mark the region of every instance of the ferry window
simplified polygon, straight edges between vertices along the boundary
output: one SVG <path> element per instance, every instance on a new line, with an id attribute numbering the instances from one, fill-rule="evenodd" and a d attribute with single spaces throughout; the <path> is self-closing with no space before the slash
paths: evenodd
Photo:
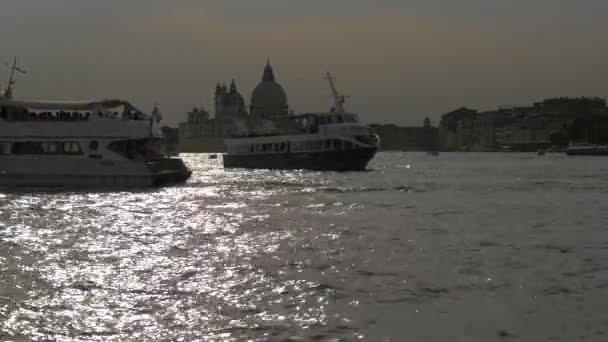
<path id="1" fill-rule="evenodd" d="M 323 149 L 323 141 L 318 140 L 320 141 L 315 141 L 315 150 L 319 150 Z"/>
<path id="2" fill-rule="evenodd" d="M 94 140 L 95 141 L 91 141 L 89 145 L 89 149 L 93 150 L 97 150 L 99 146 L 99 145 L 98 141 Z"/>
<path id="3" fill-rule="evenodd" d="M 325 149 L 331 149 L 331 140 L 325 140 Z"/>
<path id="4" fill-rule="evenodd" d="M 339 123 L 344 123 L 344 120 L 342 116 L 340 115 L 336 115 L 336 122 Z"/>
<path id="5" fill-rule="evenodd" d="M 66 154 L 80 154 L 81 152 L 80 146 L 78 143 L 74 142 L 65 142 L 63 145 L 63 152 Z"/>
<path id="6" fill-rule="evenodd" d="M 252 152 L 253 154 L 254 150 L 254 146 L 253 143 L 250 147 L 250 152 Z"/>
<path id="7" fill-rule="evenodd" d="M 344 121 L 348 123 L 353 123 L 357 121 L 355 116 L 351 114 L 346 114 L 342 117 L 344 117 Z"/>
<path id="8" fill-rule="evenodd" d="M 0 143 L 0 155 L 3 155 L 10 154 L 10 144 L 8 143 Z"/>
<path id="9" fill-rule="evenodd" d="M 327 123 L 329 124 L 333 124 L 334 122 L 334 121 L 332 116 L 328 116 L 330 117 L 327 117 Z"/>
<path id="10" fill-rule="evenodd" d="M 285 151 L 286 147 L 286 143 L 281 143 L 280 145 L 280 149 L 281 151 Z"/>
<path id="11" fill-rule="evenodd" d="M 345 141 L 344 144 L 344 149 L 346 150 L 353 149 L 353 144 L 351 142 Z"/>
<path id="12" fill-rule="evenodd" d="M 41 144 L 43 152 L 47 154 L 57 154 L 58 149 L 57 147 L 58 144 L 54 142 L 45 142 Z"/>
<path id="13" fill-rule="evenodd" d="M 117 142 L 113 142 L 108 145 L 108 149 L 121 155 L 124 156 L 128 157 L 128 143 L 125 141 L 119 141 Z"/>
<path id="14" fill-rule="evenodd" d="M 13 154 L 26 154 L 24 155 L 33 154 L 44 154 L 44 151 L 41 143 L 39 142 L 18 142 L 13 144 L 12 151 Z"/>
<path id="15" fill-rule="evenodd" d="M 342 141 L 340 140 L 335 140 L 331 141 L 333 142 L 333 149 L 337 150 L 341 150 L 343 147 Z"/>
<path id="16" fill-rule="evenodd" d="M 313 150 L 314 146 L 313 142 L 309 141 L 307 142 L 306 143 L 306 150 Z"/>

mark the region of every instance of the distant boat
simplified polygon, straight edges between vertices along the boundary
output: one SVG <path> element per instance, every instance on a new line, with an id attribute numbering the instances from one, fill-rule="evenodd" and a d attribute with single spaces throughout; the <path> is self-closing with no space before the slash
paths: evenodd
<path id="1" fill-rule="evenodd" d="M 209 157 L 209 159 L 217 159 L 218 155 L 217 157 L 217 154 L 211 154 Z"/>

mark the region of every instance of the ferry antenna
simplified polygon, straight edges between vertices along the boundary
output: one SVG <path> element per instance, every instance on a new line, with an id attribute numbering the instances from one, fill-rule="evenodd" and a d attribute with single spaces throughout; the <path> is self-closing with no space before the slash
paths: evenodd
<path id="1" fill-rule="evenodd" d="M 28 72 L 22 68 L 17 66 L 17 57 L 14 57 L 13 62 L 11 67 L 8 62 L 5 62 L 5 65 L 10 68 L 10 73 L 7 85 L 7 87 L 3 94 L 5 98 L 10 99 L 12 98 L 12 86 L 16 83 L 15 78 L 15 72 L 18 72 L 22 74 L 26 74 Z"/>
<path id="2" fill-rule="evenodd" d="M 328 71 L 324 79 L 329 81 L 332 94 L 334 101 L 334 110 L 338 113 L 344 113 L 344 107 L 345 99 L 350 97 L 346 96 L 340 95 L 335 86 L 333 77 Z"/>

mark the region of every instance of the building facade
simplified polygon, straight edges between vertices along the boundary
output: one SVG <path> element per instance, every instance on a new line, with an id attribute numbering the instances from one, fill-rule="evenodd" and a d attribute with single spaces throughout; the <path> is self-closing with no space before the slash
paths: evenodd
<path id="1" fill-rule="evenodd" d="M 392 124 L 384 124 L 386 125 L 374 124 L 370 125 L 373 130 L 380 136 L 380 149 L 387 151 L 393 150 L 404 151 L 432 151 L 438 149 L 438 129 L 432 126 L 430 121 L 427 117 L 422 127 L 405 127 Z"/>
<path id="2" fill-rule="evenodd" d="M 549 146 L 556 143 L 558 137 L 561 144 L 568 140 L 592 142 L 601 140 L 604 134 L 592 129 L 598 126 L 598 122 L 608 121 L 608 111 L 605 100 L 596 98 L 583 98 L 563 98 L 549 99 L 536 103 L 529 107 L 518 107 L 502 108 L 493 111 L 479 112 L 466 108 L 462 108 L 443 115 L 439 128 L 440 142 L 440 148 L 445 151 L 470 150 L 475 151 L 506 150 L 531 151 Z"/>

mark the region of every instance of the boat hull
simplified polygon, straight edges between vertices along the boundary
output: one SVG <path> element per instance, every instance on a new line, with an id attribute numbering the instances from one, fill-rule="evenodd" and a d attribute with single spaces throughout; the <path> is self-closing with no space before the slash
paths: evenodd
<path id="1" fill-rule="evenodd" d="M 572 156 L 608 156 L 608 146 L 595 146 L 591 147 L 584 147 L 576 148 L 578 147 L 573 147 L 566 149 L 566 154 Z"/>
<path id="2" fill-rule="evenodd" d="M 346 151 L 323 151 L 313 152 L 261 154 L 239 155 L 224 155 L 224 168 L 270 169 L 285 169 L 289 170 L 298 169 L 304 169 L 322 171 L 361 171 L 365 170 L 369 162 L 374 156 L 377 150 L 376 148 L 360 148 Z"/>
<path id="3" fill-rule="evenodd" d="M 43 188 L 64 189 L 97 188 L 109 189 L 120 188 L 147 188 L 173 185 L 185 182 L 191 175 L 191 171 L 178 159 L 167 159 L 149 163 L 97 161 L 91 160 L 54 161 L 29 159 L 29 160 L 13 159 L 0 161 L 0 188 L 8 189 L 21 188 Z M 34 170 L 27 172 L 22 170 Z"/>

